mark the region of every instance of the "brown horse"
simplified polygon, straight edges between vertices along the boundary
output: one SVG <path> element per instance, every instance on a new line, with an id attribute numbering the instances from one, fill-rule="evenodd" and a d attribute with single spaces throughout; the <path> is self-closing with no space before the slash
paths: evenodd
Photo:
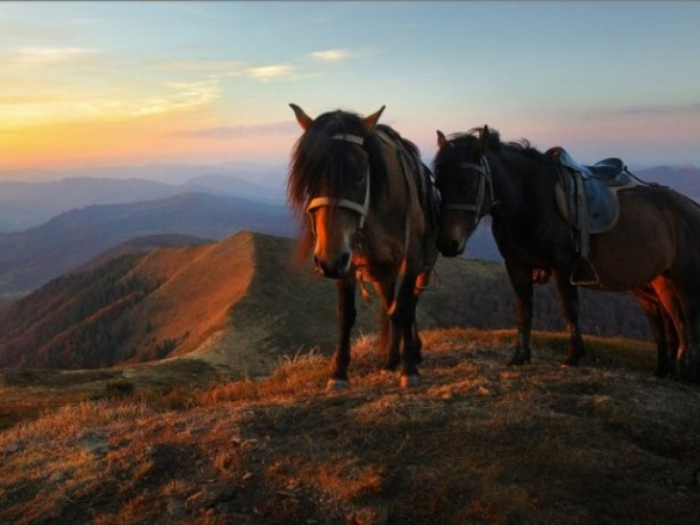
<path id="1" fill-rule="evenodd" d="M 329 388 L 342 388 L 348 385 L 347 369 L 350 361 L 350 335 L 356 317 L 355 296 L 357 281 L 370 282 L 381 299 L 382 307 L 380 344 L 386 357 L 384 368 L 394 371 L 401 362 L 401 385 L 410 387 L 419 383 L 417 366 L 421 361 L 421 342 L 415 322 L 415 312 L 420 290 L 425 286 L 438 255 L 435 245 L 436 218 L 431 203 L 432 187 L 429 169 L 421 162 L 417 147 L 388 126 L 377 123 L 384 108 L 365 118 L 345 111 L 327 112 L 312 120 L 299 106 L 291 104 L 303 133 L 292 151 L 288 183 L 288 202 L 300 220 L 306 238 L 301 242 L 307 253 L 312 247 L 315 269 L 325 277 L 337 279 L 339 343 L 333 360 Z"/>
<path id="2" fill-rule="evenodd" d="M 484 127 L 447 138 L 438 130 L 438 151 L 434 160 L 436 182 L 443 199 L 437 248 L 446 256 L 455 256 L 464 250 L 466 242 L 483 215 L 491 214 L 493 234 L 502 255 L 515 293 L 518 337 L 512 364 L 521 364 L 531 361 L 530 336 L 532 311 L 533 271 L 542 269 L 553 274 L 570 334 L 570 348 L 565 364 L 576 365 L 585 352 L 578 324 L 579 309 L 577 288 L 570 279 L 581 258 L 571 228 L 560 212 L 555 201 L 555 186 L 558 180 L 558 167 L 551 157 L 532 148 L 526 140 L 520 143 L 502 143 L 497 132 Z M 620 211 L 617 223 L 608 231 L 590 236 L 589 260 L 599 278 L 585 286 L 595 289 L 616 291 L 629 290 L 636 296 L 650 320 L 659 352 L 658 374 L 674 370 L 683 379 L 700 382 L 700 206 L 688 198 L 666 187 L 641 184 L 618 193 Z M 669 349 L 677 352 L 670 359 L 665 355 Z"/>

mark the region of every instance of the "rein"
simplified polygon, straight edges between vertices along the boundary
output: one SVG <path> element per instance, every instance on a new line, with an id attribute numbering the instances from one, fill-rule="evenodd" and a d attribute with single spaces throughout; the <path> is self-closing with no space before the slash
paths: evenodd
<path id="1" fill-rule="evenodd" d="M 492 177 L 490 167 L 485 156 L 483 154 L 479 160 L 479 164 L 468 162 L 461 163 L 458 167 L 469 170 L 476 171 L 479 175 L 479 182 L 476 201 L 474 204 L 443 204 L 443 210 L 470 211 L 475 213 L 474 223 L 477 223 L 486 212 L 482 212 L 486 194 L 486 190 L 488 189 L 492 207 L 497 204 L 495 196 Z"/>

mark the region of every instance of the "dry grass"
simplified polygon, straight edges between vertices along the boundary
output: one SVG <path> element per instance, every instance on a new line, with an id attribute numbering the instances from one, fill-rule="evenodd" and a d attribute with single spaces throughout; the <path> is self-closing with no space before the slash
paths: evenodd
<path id="1" fill-rule="evenodd" d="M 534 364 L 520 368 L 505 367 L 514 335 L 512 331 L 450 330 L 425 331 L 425 362 L 421 369 L 424 384 L 413 390 L 400 389 L 396 375 L 380 373 L 371 335 L 358 338 L 354 347 L 349 391 L 326 393 L 327 358 L 305 351 L 279 362 L 274 374 L 267 379 L 226 382 L 199 392 L 179 386 L 161 397 L 137 384 L 133 394 L 124 398 L 87 401 L 48 411 L 36 420 L 23 422 L 0 434 L 0 523 L 219 523 L 396 524 L 411 523 L 684 524 L 696 521 L 700 507 L 695 469 L 700 467 L 700 397 L 698 388 L 650 377 L 650 345 L 620 340 L 588 339 L 593 352 L 578 370 L 558 367 L 566 345 L 560 334 L 535 333 Z"/>

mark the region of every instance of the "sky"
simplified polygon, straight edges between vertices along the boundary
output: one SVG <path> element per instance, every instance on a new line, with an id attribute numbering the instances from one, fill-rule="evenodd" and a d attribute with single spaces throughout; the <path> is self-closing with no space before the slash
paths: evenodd
<path id="1" fill-rule="evenodd" d="M 247 163 L 286 165 L 300 130 L 288 103 L 298 104 L 312 117 L 338 108 L 366 115 L 386 106 L 381 120 L 418 145 L 425 160 L 430 162 L 436 150 L 436 129 L 448 134 L 486 124 L 498 130 L 505 141 L 526 138 L 542 150 L 561 144 L 584 164 L 611 156 L 621 156 L 629 165 L 700 164 L 700 2 L 636 1 L 529 1 L 252 2 L 122 1 L 36 2 L 0 2 L 0 180 L 8 170 L 44 168 L 66 170 L 96 166 Z"/>

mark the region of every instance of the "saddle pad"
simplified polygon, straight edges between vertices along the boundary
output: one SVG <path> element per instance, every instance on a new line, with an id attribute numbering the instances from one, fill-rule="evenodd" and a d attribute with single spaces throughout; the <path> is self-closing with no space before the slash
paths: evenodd
<path id="1" fill-rule="evenodd" d="M 586 205 L 586 216 L 589 234 L 597 234 L 605 232 L 613 228 L 619 219 L 620 207 L 617 192 L 637 186 L 637 182 L 631 179 L 625 185 L 609 186 L 594 177 L 589 179 L 582 179 Z M 585 219 L 578 205 L 573 175 L 571 176 L 561 177 L 555 186 L 555 198 L 560 213 L 574 228 L 581 229 L 581 221 Z M 562 188 L 562 179 L 565 186 Z"/>

